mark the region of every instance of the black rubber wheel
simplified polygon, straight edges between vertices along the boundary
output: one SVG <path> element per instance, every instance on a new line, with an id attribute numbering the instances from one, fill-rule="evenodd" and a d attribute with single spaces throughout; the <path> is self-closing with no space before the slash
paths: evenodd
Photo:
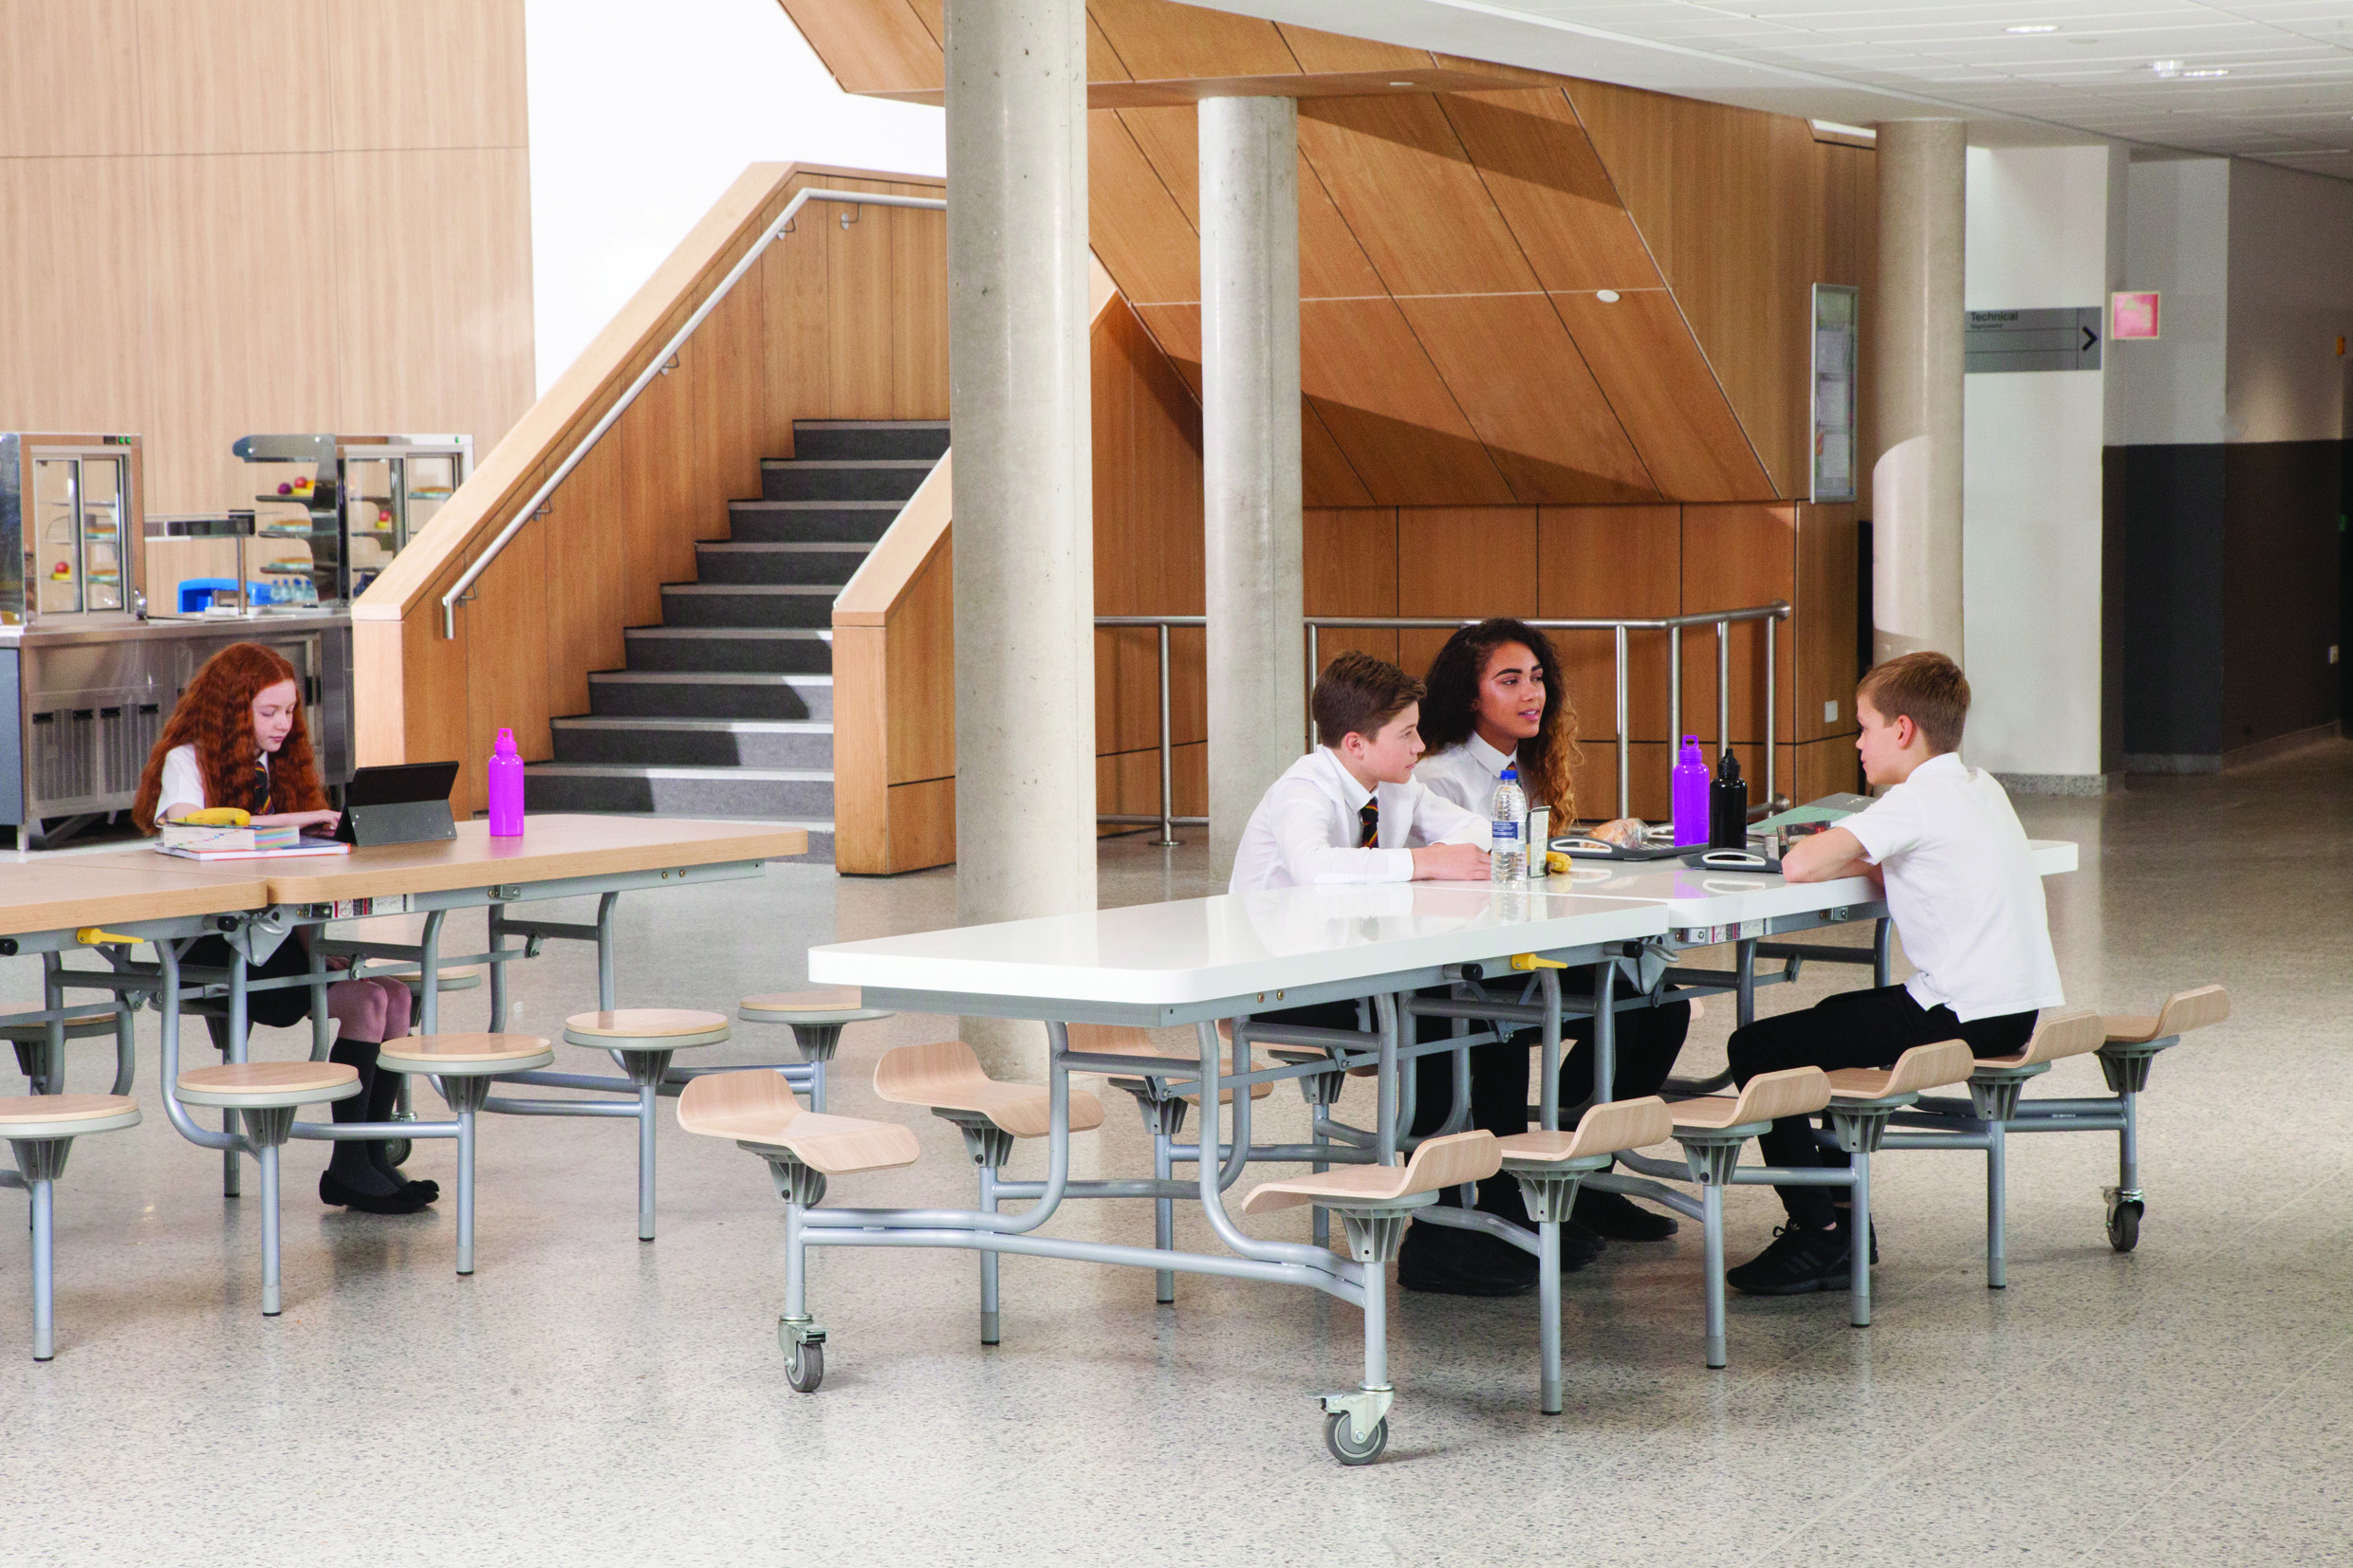
<path id="1" fill-rule="evenodd" d="M 1388 1425 L 1385 1417 L 1376 1425 L 1367 1440 L 1360 1444 L 1354 1439 L 1352 1420 L 1344 1411 L 1328 1414 L 1325 1426 L 1325 1440 L 1331 1454 L 1343 1466 L 1361 1466 L 1376 1462 L 1384 1451 L 1388 1438 Z"/>
<path id="2" fill-rule="evenodd" d="M 410 1157 L 413 1151 L 413 1141 L 406 1138 L 386 1140 L 386 1158 L 391 1165 L 398 1167 L 404 1165 Z"/>
<path id="3" fill-rule="evenodd" d="M 2116 1204 L 2108 1216 L 2107 1233 L 2113 1251 L 2129 1254 L 2137 1245 L 2144 1205 L 2138 1201 L 2128 1201 Z"/>
<path id="4" fill-rule="evenodd" d="M 823 1343 L 789 1343 L 786 1345 L 787 1359 L 787 1376 L 788 1385 L 797 1393 L 809 1393 L 816 1392 L 822 1382 L 824 1374 Z"/>

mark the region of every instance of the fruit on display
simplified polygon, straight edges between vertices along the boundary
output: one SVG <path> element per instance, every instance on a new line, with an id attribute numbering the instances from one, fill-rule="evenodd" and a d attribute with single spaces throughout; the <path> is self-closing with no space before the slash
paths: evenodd
<path id="1" fill-rule="evenodd" d="M 287 482 L 280 482 L 276 488 L 276 493 L 282 496 L 290 495 L 295 491 L 292 484 Z"/>
<path id="2" fill-rule="evenodd" d="M 60 561 L 53 565 L 51 572 L 52 581 L 68 581 L 72 580 L 73 573 L 69 562 Z"/>

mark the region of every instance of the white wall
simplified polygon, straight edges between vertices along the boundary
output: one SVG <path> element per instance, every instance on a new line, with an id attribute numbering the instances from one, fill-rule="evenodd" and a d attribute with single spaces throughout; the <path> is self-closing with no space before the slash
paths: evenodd
<path id="1" fill-rule="evenodd" d="M 750 161 L 796 161 L 936 175 L 944 173 L 944 120 L 941 110 L 845 96 L 773 0 L 526 0 L 537 389 L 546 390 Z"/>
<path id="2" fill-rule="evenodd" d="M 2226 439 L 2251 442 L 2334 440 L 2347 434 L 2344 419 L 2344 361 L 2335 351 L 2339 336 L 2353 335 L 2353 184 L 2252 162 L 2235 161 L 2230 165 Z"/>
<path id="3" fill-rule="evenodd" d="M 2101 771 L 2102 464 L 2105 405 L 2103 373 L 2065 371 L 1968 375 L 1964 409 L 1964 655 L 1974 699 L 1963 753 L 1968 762 L 2004 774 L 2090 778 Z M 2109 185 L 2113 158 L 2105 146 L 1973 149 L 1968 153 L 1965 300 L 1970 309 L 2079 307 L 2103 304 L 2112 272 Z"/>
<path id="4" fill-rule="evenodd" d="M 2109 345 L 2115 370 L 2112 384 L 2122 401 L 2121 445 L 2218 444 L 2226 438 L 2232 162 L 2220 158 L 2134 161 L 2129 169 L 2124 289 L 2161 292 L 2160 338 Z"/>

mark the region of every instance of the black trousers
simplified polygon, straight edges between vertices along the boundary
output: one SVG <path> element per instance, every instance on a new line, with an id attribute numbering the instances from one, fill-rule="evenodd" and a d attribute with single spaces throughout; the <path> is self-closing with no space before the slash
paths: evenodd
<path id="1" fill-rule="evenodd" d="M 1674 1002 L 1617 1013 L 1612 1098 L 1655 1095 L 1671 1073 L 1689 1028 L 1690 1005 Z M 1508 1041 L 1470 1047 L 1471 1087 L 1470 1125 L 1505 1137 L 1529 1130 L 1529 1052 L 1540 1033 L 1529 1029 Z M 1415 1110 L 1407 1131 L 1416 1137 L 1433 1134 L 1448 1119 L 1454 1104 L 1452 1055 L 1437 1052 L 1414 1061 Z M 1566 1049 L 1560 1072 L 1560 1103 L 1574 1108 L 1593 1093 L 1593 1019 L 1565 1020 L 1562 1037 Z M 1262 1022 L 1352 1029 L 1358 1027 L 1356 1003 L 1320 1005 L 1257 1015 Z M 1527 1218 L 1515 1178 L 1499 1171 L 1479 1184 L 1479 1208 L 1516 1220 Z M 1453 1034 L 1453 1020 L 1418 1017 L 1412 1037 L 1417 1043 L 1431 1043 Z M 1561 986 L 1566 996 L 1590 996 L 1590 969 L 1564 971 Z M 1423 989 L 1419 996 L 1443 1000 L 1453 994 L 1448 987 Z M 1443 1205 L 1456 1202 L 1451 1189 L 1439 1196 Z"/>
<path id="2" fill-rule="evenodd" d="M 1836 994 L 1809 1008 L 1761 1020 L 1732 1032 L 1727 1053 L 1735 1082 L 1742 1086 L 1758 1074 L 1810 1064 L 1825 1069 L 1889 1066 L 1910 1047 L 1960 1038 L 1977 1058 L 2007 1055 L 2021 1049 L 2032 1035 L 2036 1014 L 2030 1011 L 1961 1023 L 1948 1006 L 1923 1008 L 1901 985 Z M 1843 1162 L 1845 1156 L 1819 1146 L 1809 1117 L 1778 1119 L 1759 1142 L 1767 1165 L 1798 1169 Z M 1807 1228 L 1829 1228 L 1835 1222 L 1834 1189 L 1785 1186 L 1778 1190 L 1793 1224 Z"/>

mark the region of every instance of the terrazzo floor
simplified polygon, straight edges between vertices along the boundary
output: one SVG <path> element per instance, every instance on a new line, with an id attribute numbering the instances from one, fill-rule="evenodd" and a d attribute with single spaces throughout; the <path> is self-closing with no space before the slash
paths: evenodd
<path id="1" fill-rule="evenodd" d="M 941 1251 L 818 1251 L 811 1301 L 832 1335 L 822 1393 L 790 1393 L 778 1349 L 780 1210 L 759 1164 L 727 1144 L 660 1130 L 660 1241 L 635 1240 L 633 1143 L 627 1124 L 491 1117 L 482 1134 L 478 1274 L 454 1278 L 451 1207 L 394 1220 L 323 1209 L 312 1195 L 323 1145 L 287 1152 L 284 1317 L 259 1317 L 257 1204 L 221 1199 L 218 1159 L 175 1136 L 157 1106 L 153 1019 L 141 1014 L 141 1128 L 79 1143 L 59 1194 L 58 1357 L 29 1360 L 25 1240 L 0 1245 L 0 1559 L 11 1563 L 2325 1563 L 2353 1559 L 2353 1145 L 2345 1132 L 2353 1006 L 2353 745 L 2334 744 L 2222 777 L 2139 781 L 2119 796 L 2020 802 L 2030 833 L 2079 840 L 2084 869 L 2048 885 L 2071 1004 L 2146 1011 L 2171 987 L 2229 984 L 2235 1016 L 2160 1061 L 2144 1111 L 2148 1218 L 2136 1253 L 2113 1254 L 2101 1226 L 2115 1141 L 2088 1134 L 2013 1139 L 2010 1288 L 1983 1287 L 1980 1163 L 1973 1155 L 1891 1153 L 1874 1166 L 1882 1250 L 1874 1328 L 1847 1328 L 1844 1296 L 1732 1301 L 1730 1370 L 1701 1365 L 1697 1227 L 1661 1245 L 1618 1245 L 1566 1285 L 1566 1414 L 1535 1413 L 1535 1298 L 1479 1302 L 1392 1293 L 1393 1441 L 1382 1464 L 1343 1471 L 1325 1455 L 1312 1393 L 1357 1380 L 1357 1312 L 1294 1289 L 1191 1276 L 1160 1308 L 1145 1273 L 1008 1257 L 1002 1346 L 976 1345 L 973 1259 Z M 879 882 L 782 864 L 756 879 L 622 900 L 622 1005 L 714 1006 L 801 982 L 809 944 L 951 924 L 953 871 Z M 836 1204 L 967 1203 L 972 1176 L 952 1127 L 873 1100 L 869 1070 L 888 1046 L 947 1035 L 953 1021 L 905 1015 L 847 1032 L 833 1108 L 914 1123 L 926 1155 L 917 1168 L 835 1182 Z M 1209 893 L 1200 845 L 1164 853 L 1126 839 L 1102 849 L 1104 905 Z M 566 945 L 518 969 L 516 1028 L 549 1032 L 594 997 L 589 955 Z M 1080 1171 L 1148 1171 L 1148 1146 L 1122 1096 L 1102 1130 L 1076 1140 Z M 1148 1206 L 1109 1202 L 1056 1218 L 1053 1233 L 1148 1239 Z M 1770 1192 L 1739 1188 L 1728 1201 L 1731 1256 L 1760 1247 L 1780 1215 Z M 1719 1064 L 1731 1009 L 1717 1002 L 1695 1027 L 1685 1071 Z M 1778 1012 L 1855 979 L 1821 966 L 1760 1002 Z M 108 1044 L 73 1046 L 71 1086 L 102 1088 Z M 1263 1102 L 1261 1136 L 1305 1131 L 1294 1094 Z M 2095 1062 L 2062 1063 L 2041 1093 L 2098 1093 Z M 38 995 L 33 960 L 0 960 L 0 998 Z M 421 1143 L 411 1171 L 452 1183 L 453 1146 Z M 256 1057 L 302 1055 L 307 1030 L 257 1033 Z M 444 1027 L 481 1027 L 481 992 L 452 996 Z M 761 1060 L 760 1028 L 741 1024 L 728 1059 Z M 1303 1210 L 1251 1227 L 1305 1237 Z M 1180 1208 L 1180 1245 L 1209 1245 Z"/>

